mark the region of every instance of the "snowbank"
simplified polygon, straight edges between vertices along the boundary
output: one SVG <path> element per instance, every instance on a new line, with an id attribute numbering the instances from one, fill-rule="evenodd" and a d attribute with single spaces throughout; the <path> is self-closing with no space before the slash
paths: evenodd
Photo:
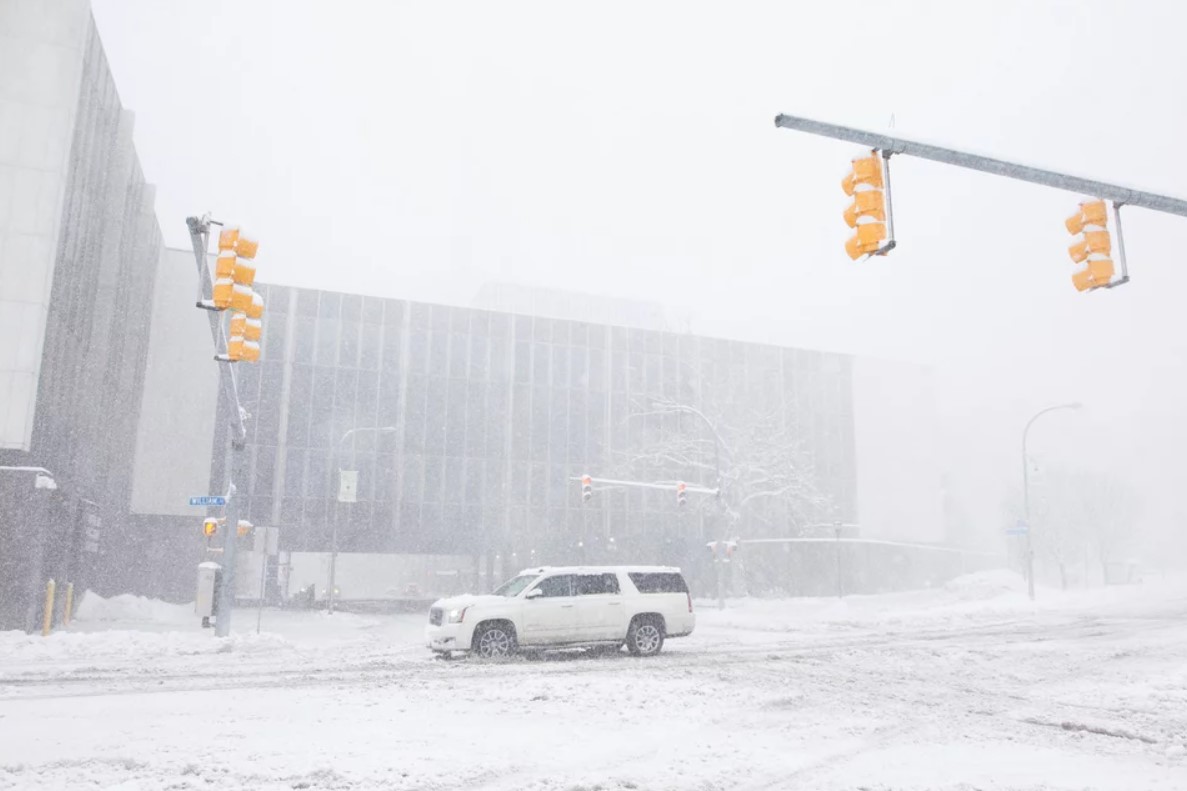
<path id="1" fill-rule="evenodd" d="M 1055 588 L 1038 587 L 1035 602 L 1029 599 L 1025 582 L 1018 574 L 1003 570 L 992 570 L 961 576 L 938 588 L 896 593 L 834 597 L 779 599 L 742 598 L 728 601 L 725 611 L 719 611 L 711 601 L 699 602 L 701 623 L 715 627 L 763 631 L 824 631 L 847 628 L 874 628 L 912 625 L 946 628 L 992 621 L 1033 617 L 1042 612 L 1097 612 L 1122 609 L 1142 602 L 1169 601 L 1187 594 L 1187 578 L 1171 578 L 1151 581 L 1147 584 L 1061 591 Z"/>
<path id="2" fill-rule="evenodd" d="M 109 598 L 105 598 L 87 590 L 75 611 L 74 622 L 84 624 L 136 623 L 181 624 L 192 625 L 197 617 L 194 613 L 194 604 L 172 604 L 159 600 L 127 594 L 122 594 Z"/>
<path id="3" fill-rule="evenodd" d="M 45 637 L 14 631 L 0 632 L 0 656 L 4 656 L 4 664 L 31 664 L 101 660 L 125 661 L 133 664 L 151 659 L 232 652 L 253 654 L 283 651 L 292 647 L 287 640 L 275 634 L 235 634 L 226 638 L 215 638 L 208 633 L 154 632 L 127 630 L 111 630 L 92 632 L 57 632 Z"/>

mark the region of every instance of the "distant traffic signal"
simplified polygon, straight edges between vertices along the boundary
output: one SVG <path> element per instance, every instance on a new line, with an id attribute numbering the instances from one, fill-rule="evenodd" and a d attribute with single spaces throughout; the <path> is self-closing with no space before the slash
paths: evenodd
<path id="1" fill-rule="evenodd" d="M 592 483 L 592 477 L 587 474 L 581 477 L 582 502 L 588 502 L 593 497 Z"/>
<path id="2" fill-rule="evenodd" d="M 1079 203 L 1079 210 L 1064 222 L 1068 232 L 1080 238 L 1068 248 L 1069 256 L 1078 267 L 1072 276 L 1074 287 L 1080 291 L 1090 290 L 1108 285 L 1114 276 L 1114 265 L 1111 257 L 1112 243 L 1108 229 L 1108 210 L 1105 201 L 1099 199 Z"/>
<path id="3" fill-rule="evenodd" d="M 676 485 L 676 502 L 678 507 L 681 507 L 685 505 L 687 498 L 687 485 L 683 482 L 678 482 Z"/>
<path id="4" fill-rule="evenodd" d="M 854 199 L 843 214 L 847 225 L 855 230 L 854 235 L 847 240 L 845 247 L 847 253 L 853 261 L 864 255 L 871 256 L 885 252 L 884 243 L 887 238 L 887 210 L 882 158 L 877 151 L 872 151 L 867 155 L 852 159 L 850 171 L 842 181 L 843 192 Z"/>

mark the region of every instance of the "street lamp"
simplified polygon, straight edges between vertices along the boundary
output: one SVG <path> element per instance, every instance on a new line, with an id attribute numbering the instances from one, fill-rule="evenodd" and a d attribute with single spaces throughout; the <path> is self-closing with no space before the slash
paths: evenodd
<path id="1" fill-rule="evenodd" d="M 1033 549 L 1030 522 L 1029 473 L 1027 446 L 1028 435 L 1032 425 L 1038 418 L 1052 411 L 1068 409 L 1073 410 L 1081 409 L 1083 405 L 1079 402 L 1069 402 L 1048 407 L 1041 410 L 1032 416 L 1025 426 L 1022 438 L 1022 457 L 1024 492 L 1024 515 L 1026 522 L 1026 554 L 1028 589 L 1028 597 L 1033 601 L 1035 597 L 1034 584 L 1034 578 Z"/>
<path id="2" fill-rule="evenodd" d="M 336 566 L 338 551 L 338 535 L 342 497 L 341 487 L 343 470 L 341 464 L 341 453 L 344 445 L 354 434 L 366 432 L 379 433 L 389 433 L 398 431 L 396 427 L 387 426 L 385 427 L 355 427 L 345 432 L 337 446 L 335 454 L 338 458 L 339 464 L 339 491 L 335 502 L 334 517 L 332 521 L 331 544 L 331 563 L 328 596 L 328 613 L 332 614 L 334 610 L 336 579 Z M 357 464 L 355 451 L 352 445 L 351 463 L 353 468 Z"/>
<path id="3" fill-rule="evenodd" d="M 724 444 L 721 435 L 716 426 L 703 412 L 691 406 L 680 404 L 655 403 L 654 407 L 663 410 L 690 414 L 699 419 L 709 430 L 714 440 L 714 472 L 716 480 L 717 496 L 717 501 L 727 526 L 729 525 L 728 510 L 728 501 L 723 495 L 725 481 L 722 474 L 722 449 Z M 725 608 L 724 572 L 715 550 L 714 555 L 716 566 L 715 582 L 719 609 Z M 729 539 L 728 535 L 723 538 L 722 545 Z"/>

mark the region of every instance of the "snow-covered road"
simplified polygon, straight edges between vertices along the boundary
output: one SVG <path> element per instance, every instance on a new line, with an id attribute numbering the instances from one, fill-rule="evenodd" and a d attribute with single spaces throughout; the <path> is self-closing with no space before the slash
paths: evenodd
<path id="1" fill-rule="evenodd" d="M 1187 589 L 1171 583 L 1063 595 L 1044 591 L 1037 607 L 990 574 L 937 591 L 837 600 L 737 601 L 723 612 L 701 606 L 699 630 L 653 658 L 567 656 L 500 663 L 433 660 L 419 644 L 423 617 L 264 612 L 264 634 L 254 635 L 254 612 L 236 613 L 238 634 L 223 642 L 197 629 L 183 607 L 97 600 L 71 631 L 46 638 L 0 633 L 0 788 L 235 789 L 1084 789 L 1187 789 Z"/>

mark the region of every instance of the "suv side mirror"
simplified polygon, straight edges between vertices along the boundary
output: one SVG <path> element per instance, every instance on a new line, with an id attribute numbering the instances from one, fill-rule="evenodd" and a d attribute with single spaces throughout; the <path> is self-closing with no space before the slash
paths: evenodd
<path id="1" fill-rule="evenodd" d="M 540 588 L 535 588 L 525 593 L 525 599 L 535 599 L 543 596 L 543 592 Z"/>

